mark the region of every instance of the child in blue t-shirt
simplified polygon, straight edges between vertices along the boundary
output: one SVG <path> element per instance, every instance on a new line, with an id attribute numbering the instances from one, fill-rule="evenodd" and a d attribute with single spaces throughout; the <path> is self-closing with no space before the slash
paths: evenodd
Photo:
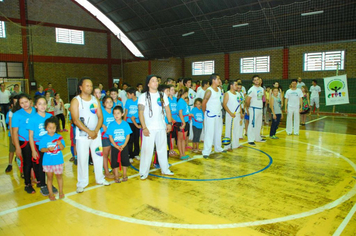
<path id="1" fill-rule="evenodd" d="M 56 200 L 53 191 L 52 187 L 53 179 L 53 173 L 55 174 L 57 179 L 59 190 L 59 198 L 62 199 L 64 198 L 63 187 L 63 180 L 62 176 L 64 159 L 61 150 L 63 150 L 65 146 L 64 140 L 63 140 L 62 136 L 57 133 L 59 130 L 59 123 L 57 117 L 51 117 L 46 120 L 44 125 L 47 132 L 47 134 L 43 135 L 39 142 L 39 146 L 40 150 L 44 153 L 43 158 L 43 170 L 47 175 L 47 186 L 49 193 L 49 199 L 52 201 Z"/>
<path id="2" fill-rule="evenodd" d="M 103 152 L 103 166 L 105 173 L 105 177 L 110 179 L 114 179 L 114 175 L 110 174 L 110 172 L 108 166 L 108 157 L 110 154 L 111 149 L 111 145 L 108 134 L 107 133 L 107 128 L 110 124 L 112 122 L 115 120 L 113 114 L 112 110 L 113 108 L 113 101 L 112 97 L 108 96 L 106 96 L 102 99 L 103 105 L 102 110 L 103 118 L 103 122 L 101 130 Z"/>
<path id="3" fill-rule="evenodd" d="M 52 114 L 46 112 L 47 106 L 47 102 L 44 96 L 37 96 L 34 102 L 37 113 L 32 116 L 29 120 L 28 124 L 29 138 L 29 142 L 31 147 L 32 153 L 32 157 L 34 161 L 34 170 L 36 175 L 37 183 L 37 187 L 40 187 L 40 191 L 43 196 L 48 196 L 49 192 L 47 188 L 45 177 L 45 173 L 44 173 L 42 164 L 43 160 L 43 152 L 39 152 L 39 142 L 44 135 L 47 134 L 44 124 L 46 120 L 52 116 Z M 53 188 L 53 190 L 56 194 L 57 189 Z"/>
<path id="4" fill-rule="evenodd" d="M 109 136 L 111 144 L 111 166 L 113 170 L 115 177 L 115 183 L 121 183 L 119 177 L 118 166 L 121 171 L 121 164 L 123 167 L 123 176 L 122 181 L 124 182 L 128 181 L 127 172 L 127 168 L 130 164 L 127 145 L 130 138 L 132 131 L 128 123 L 122 119 L 124 115 L 122 106 L 117 106 L 113 109 L 113 113 L 115 120 L 114 122 L 111 122 L 106 132 Z"/>
<path id="5" fill-rule="evenodd" d="M 185 155 L 186 143 L 186 139 L 188 139 L 189 121 L 189 109 L 188 105 L 185 100 L 186 97 L 187 99 L 188 94 L 188 90 L 186 87 L 182 87 L 178 92 L 178 97 L 177 95 L 178 102 L 177 106 L 178 116 L 176 121 L 177 121 L 176 125 L 178 129 L 178 140 L 177 144 L 180 156 L 180 159 L 184 160 L 189 158 L 189 156 Z"/>
<path id="6" fill-rule="evenodd" d="M 139 143 L 140 137 L 140 131 L 141 127 L 138 115 L 138 99 L 136 96 L 136 89 L 134 88 L 130 88 L 126 90 L 127 96 L 127 100 L 125 104 L 125 119 L 123 120 L 127 121 L 132 131 L 128 145 L 130 163 L 132 163 L 134 158 L 139 159 L 140 147 Z"/>
<path id="7" fill-rule="evenodd" d="M 201 98 L 197 98 L 194 103 L 194 107 L 191 112 L 191 113 L 193 116 L 193 124 L 192 122 L 193 130 L 193 149 L 192 151 L 196 153 L 201 151 L 199 148 L 199 142 L 203 126 L 204 114 L 202 110 L 202 100 Z"/>

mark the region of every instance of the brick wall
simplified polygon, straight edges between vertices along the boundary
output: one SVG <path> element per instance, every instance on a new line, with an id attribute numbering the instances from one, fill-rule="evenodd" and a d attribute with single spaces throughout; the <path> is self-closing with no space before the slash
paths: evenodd
<path id="1" fill-rule="evenodd" d="M 65 103 L 68 102 L 67 83 L 67 78 L 77 78 L 79 79 L 85 76 L 92 78 L 93 84 L 95 86 L 97 86 L 99 82 L 103 83 L 104 88 L 107 89 L 108 88 L 107 73 L 107 65 L 99 65 L 93 64 L 89 66 L 85 64 L 54 63 L 34 63 L 35 78 L 37 83 L 43 85 L 44 88 L 46 88 L 48 83 L 51 82 L 55 90 L 61 94 L 61 97 Z M 35 91 L 31 91 L 31 95 L 34 95 Z"/>
<path id="2" fill-rule="evenodd" d="M 135 87 L 137 83 L 142 83 L 144 84 L 146 76 L 148 75 L 148 65 L 149 65 L 148 61 L 138 61 L 136 62 L 128 62 L 124 64 L 124 81 Z"/>
<path id="3" fill-rule="evenodd" d="M 177 78 L 182 76 L 182 60 L 178 58 L 168 58 L 170 59 L 158 60 L 152 60 L 151 63 L 151 73 L 161 77 L 163 82 L 168 78 Z M 147 73 L 145 77 L 148 75 Z"/>
<path id="4" fill-rule="evenodd" d="M 6 38 L 1 38 L 0 41 L 0 53 L 9 54 L 22 54 L 22 43 L 21 28 L 19 24 L 10 22 L 11 21 L 6 21 L 5 24 L 6 34 Z"/>

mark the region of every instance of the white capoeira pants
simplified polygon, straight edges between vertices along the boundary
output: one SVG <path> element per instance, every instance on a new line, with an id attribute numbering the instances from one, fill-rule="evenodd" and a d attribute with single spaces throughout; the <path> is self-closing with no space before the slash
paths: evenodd
<path id="1" fill-rule="evenodd" d="M 244 132 L 245 122 L 243 117 L 242 122 L 241 126 L 239 123 L 240 126 L 239 131 L 239 138 L 243 138 Z"/>
<path id="2" fill-rule="evenodd" d="M 300 116 L 299 109 L 298 107 L 294 108 L 292 108 L 288 107 L 287 113 L 286 130 L 287 134 L 291 134 L 292 132 L 293 127 L 294 129 L 294 134 L 299 134 L 299 128 Z M 294 117 L 294 123 L 293 120 L 293 115 Z"/>
<path id="3" fill-rule="evenodd" d="M 239 112 L 238 114 L 234 114 L 236 115 L 235 118 L 232 119 L 232 118 L 229 113 L 226 113 L 225 118 L 225 137 L 231 138 L 231 144 L 225 146 L 225 149 L 236 148 L 238 148 L 240 145 L 239 146 L 240 128 L 240 122 L 241 118 Z M 232 127 L 231 126 L 232 120 L 233 122 Z M 231 129 L 232 128 L 233 129 L 232 132 L 231 134 Z M 232 133 L 232 139 L 231 136 L 231 135 Z"/>
<path id="4" fill-rule="evenodd" d="M 157 156 L 160 165 L 161 171 L 164 174 L 170 172 L 169 167 L 167 156 L 167 135 L 166 130 L 161 129 L 157 130 L 153 129 L 149 130 L 150 134 L 149 136 L 142 135 L 142 142 L 140 158 L 140 164 L 139 173 L 143 178 L 147 178 L 151 164 L 154 148 L 156 145 Z"/>
<path id="5" fill-rule="evenodd" d="M 261 132 L 262 122 L 262 108 L 259 108 L 249 107 L 249 122 L 247 135 L 248 137 L 248 142 L 262 141 L 260 140 L 262 140 L 260 132 Z"/>
<path id="6" fill-rule="evenodd" d="M 205 112 L 204 123 L 204 133 L 205 131 L 204 137 L 204 148 L 202 152 L 203 155 L 205 155 L 209 156 L 212 150 L 212 145 L 214 145 L 215 152 L 222 152 L 223 150 L 221 141 L 222 129 L 223 124 L 221 115 L 207 115 L 207 112 Z"/>
<path id="7" fill-rule="evenodd" d="M 82 138 L 76 139 L 77 161 L 77 187 L 85 188 L 89 183 L 89 149 L 91 150 L 91 154 L 94 166 L 94 171 L 95 175 L 96 183 L 102 184 L 105 179 L 103 172 L 102 144 L 100 132 L 99 130 L 97 137 L 93 140 L 85 138 L 81 139 Z"/>

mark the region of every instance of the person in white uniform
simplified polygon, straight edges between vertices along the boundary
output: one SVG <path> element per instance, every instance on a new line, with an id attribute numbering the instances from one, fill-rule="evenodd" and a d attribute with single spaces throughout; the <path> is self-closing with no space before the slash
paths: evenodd
<path id="1" fill-rule="evenodd" d="M 103 165 L 102 146 L 100 130 L 103 122 L 103 117 L 99 100 L 92 95 L 93 88 L 93 84 L 90 78 L 84 77 L 79 81 L 77 91 L 77 96 L 72 99 L 71 104 L 71 113 L 72 119 L 76 127 L 76 134 L 77 164 L 77 192 L 81 194 L 89 183 L 88 161 L 89 157 L 89 149 L 91 150 L 91 154 L 94 166 L 95 178 L 97 184 L 106 185 L 104 186 L 111 185 L 105 179 L 103 173 Z"/>
<path id="2" fill-rule="evenodd" d="M 299 89 L 303 88 L 301 87 L 306 85 L 304 84 L 306 83 L 302 82 L 302 78 L 300 77 L 298 77 L 297 82 L 297 88 Z"/>
<path id="3" fill-rule="evenodd" d="M 249 122 L 247 134 L 248 138 L 248 144 L 255 146 L 255 142 L 266 142 L 266 140 L 261 137 L 260 132 L 261 134 L 262 120 L 262 113 L 263 103 L 264 89 L 260 86 L 261 81 L 258 75 L 253 75 L 252 80 L 253 85 L 248 91 L 246 99 L 246 111 L 249 116 Z"/>
<path id="4" fill-rule="evenodd" d="M 242 84 L 241 79 L 237 79 L 238 89 L 237 91 L 239 96 L 238 96 L 240 100 L 242 112 L 245 110 L 245 105 L 246 89 Z M 243 138 L 245 123 L 245 119 L 242 119 L 242 122 L 240 130 L 239 137 L 240 139 L 244 139 Z"/>
<path id="5" fill-rule="evenodd" d="M 312 87 L 311 85 L 309 92 L 310 90 L 310 114 L 309 114 L 310 116 L 313 110 L 313 108 L 314 104 L 317 110 L 317 114 L 319 117 L 319 106 L 320 108 L 319 102 L 319 98 L 321 91 L 321 89 L 319 85 L 317 85 L 317 81 L 316 80 L 312 80 Z"/>
<path id="6" fill-rule="evenodd" d="M 240 100 L 238 99 L 237 86 L 237 82 L 232 80 L 230 81 L 229 82 L 229 91 L 227 91 L 224 95 L 223 102 L 223 106 L 226 112 L 225 119 L 225 137 L 227 137 L 231 139 L 231 143 L 230 144 L 225 146 L 225 150 L 229 150 L 237 148 L 240 146 L 239 143 L 240 123 L 242 116 Z"/>
<path id="7" fill-rule="evenodd" d="M 142 137 L 142 141 L 139 172 L 141 180 L 147 179 L 152 159 L 154 148 L 155 145 L 162 175 L 175 175 L 169 170 L 169 166 L 167 156 L 167 134 L 172 128 L 172 118 L 168 99 L 166 95 L 158 91 L 158 82 L 157 77 L 153 75 L 149 75 L 146 79 L 144 93 L 139 97 L 138 102 L 139 117 L 143 133 Z M 165 122 L 164 110 L 165 110 L 168 122 L 167 126 Z"/>
<path id="8" fill-rule="evenodd" d="M 203 101 L 205 94 L 205 93 L 210 85 L 210 84 L 209 80 L 203 80 L 201 85 L 198 90 L 196 97 L 197 98 L 201 98 Z M 200 141 L 204 141 L 204 129 L 203 129 L 200 136 Z"/>
<path id="9" fill-rule="evenodd" d="M 285 96 L 285 112 L 287 115 L 286 127 L 286 131 L 289 136 L 290 134 L 291 136 L 293 127 L 294 127 L 294 133 L 295 135 L 299 135 L 300 110 L 301 112 L 302 110 L 302 100 L 303 94 L 301 90 L 297 88 L 297 80 L 293 79 L 291 83 L 291 88 L 286 91 Z M 293 116 L 294 118 L 294 123 L 293 120 Z"/>
<path id="10" fill-rule="evenodd" d="M 221 95 L 221 91 L 219 87 L 221 81 L 219 75 L 214 74 L 210 76 L 210 80 L 211 86 L 207 90 L 204 97 L 202 107 L 205 115 L 204 122 L 204 129 L 205 135 L 204 144 L 204 148 L 202 152 L 204 158 L 208 158 L 211 153 L 213 144 L 216 153 L 223 152 L 227 152 L 221 147 L 222 124 L 222 114 L 221 109 L 222 109 L 220 100 Z"/>

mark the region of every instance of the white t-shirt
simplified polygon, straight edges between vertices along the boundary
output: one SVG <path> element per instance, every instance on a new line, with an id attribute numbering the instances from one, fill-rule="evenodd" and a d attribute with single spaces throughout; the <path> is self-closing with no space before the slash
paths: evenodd
<path id="1" fill-rule="evenodd" d="M 125 108 L 125 104 L 127 99 L 126 91 L 124 90 L 122 90 L 120 91 L 118 96 L 120 97 L 122 102 Z"/>
<path id="2" fill-rule="evenodd" d="M 90 101 L 86 101 L 81 98 L 80 95 L 79 95 L 74 98 L 78 100 L 79 117 L 80 121 L 90 130 L 95 130 L 96 127 L 98 123 L 98 118 L 97 114 L 98 110 L 98 102 L 96 98 L 95 97 L 91 95 L 91 99 Z M 76 139 L 88 139 L 88 134 L 84 131 L 80 130 L 78 126 L 76 126 Z"/>
<path id="3" fill-rule="evenodd" d="M 248 96 L 251 97 L 250 103 L 250 107 L 262 108 L 263 106 L 263 101 L 264 89 L 261 87 L 252 86 L 248 91 Z"/>
<path id="4" fill-rule="evenodd" d="M 162 110 L 163 109 L 160 97 L 159 92 L 154 93 L 150 93 L 151 102 L 151 106 L 152 112 L 150 118 L 150 114 L 149 103 L 146 97 L 146 92 L 139 97 L 138 101 L 138 105 L 141 105 L 140 104 L 145 106 L 144 111 L 145 124 L 149 130 L 152 129 L 157 130 L 166 129 L 166 125 L 164 117 Z M 169 103 L 168 99 L 165 93 L 163 96 L 164 103 L 164 107 L 169 105 Z"/>
<path id="5" fill-rule="evenodd" d="M 246 89 L 243 85 L 241 88 L 241 92 L 245 95 L 246 93 Z"/>
<path id="6" fill-rule="evenodd" d="M 236 110 L 236 113 L 238 113 L 240 109 L 239 103 L 239 99 L 237 98 L 241 95 L 237 92 L 234 94 L 229 91 L 227 93 L 228 97 L 228 101 L 226 105 L 233 114 Z"/>
<path id="7" fill-rule="evenodd" d="M 196 98 L 199 98 L 204 99 L 205 94 L 206 90 L 201 89 L 203 88 L 199 89 L 200 88 L 199 86 L 198 91 L 196 95 Z"/>
<path id="8" fill-rule="evenodd" d="M 206 89 L 211 91 L 211 95 L 206 105 L 206 110 L 210 112 L 208 113 L 211 115 L 220 115 L 221 113 L 222 106 L 221 105 L 221 91 L 219 87 L 217 93 L 212 87 L 208 87 L 210 88 Z"/>
<path id="9" fill-rule="evenodd" d="M 305 85 L 305 83 L 303 82 L 299 82 L 301 83 L 297 82 L 297 88 L 301 89 L 303 85 L 304 87 Z"/>
<path id="10" fill-rule="evenodd" d="M 197 93 L 193 90 L 194 89 L 189 88 L 188 93 L 189 102 L 189 106 L 192 107 L 194 106 L 194 102 L 196 98 Z"/>
<path id="11" fill-rule="evenodd" d="M 321 90 L 320 86 L 317 85 L 315 86 L 312 85 L 310 88 L 310 90 L 309 90 L 311 94 L 310 97 L 310 98 L 314 98 L 319 97 L 319 92 L 321 92 Z"/>
<path id="12" fill-rule="evenodd" d="M 288 89 L 286 93 L 285 94 L 285 98 L 288 99 L 288 108 L 299 108 L 300 106 L 300 98 L 304 96 L 303 95 L 302 90 L 297 88 L 296 90 Z"/>
<path id="13" fill-rule="evenodd" d="M 10 98 L 11 94 L 10 91 L 9 91 L 5 89 L 3 93 L 0 89 L 0 104 L 6 104 L 10 103 L 9 96 Z"/>
<path id="14" fill-rule="evenodd" d="M 136 97 L 138 98 L 142 93 L 138 91 L 136 91 Z"/>

